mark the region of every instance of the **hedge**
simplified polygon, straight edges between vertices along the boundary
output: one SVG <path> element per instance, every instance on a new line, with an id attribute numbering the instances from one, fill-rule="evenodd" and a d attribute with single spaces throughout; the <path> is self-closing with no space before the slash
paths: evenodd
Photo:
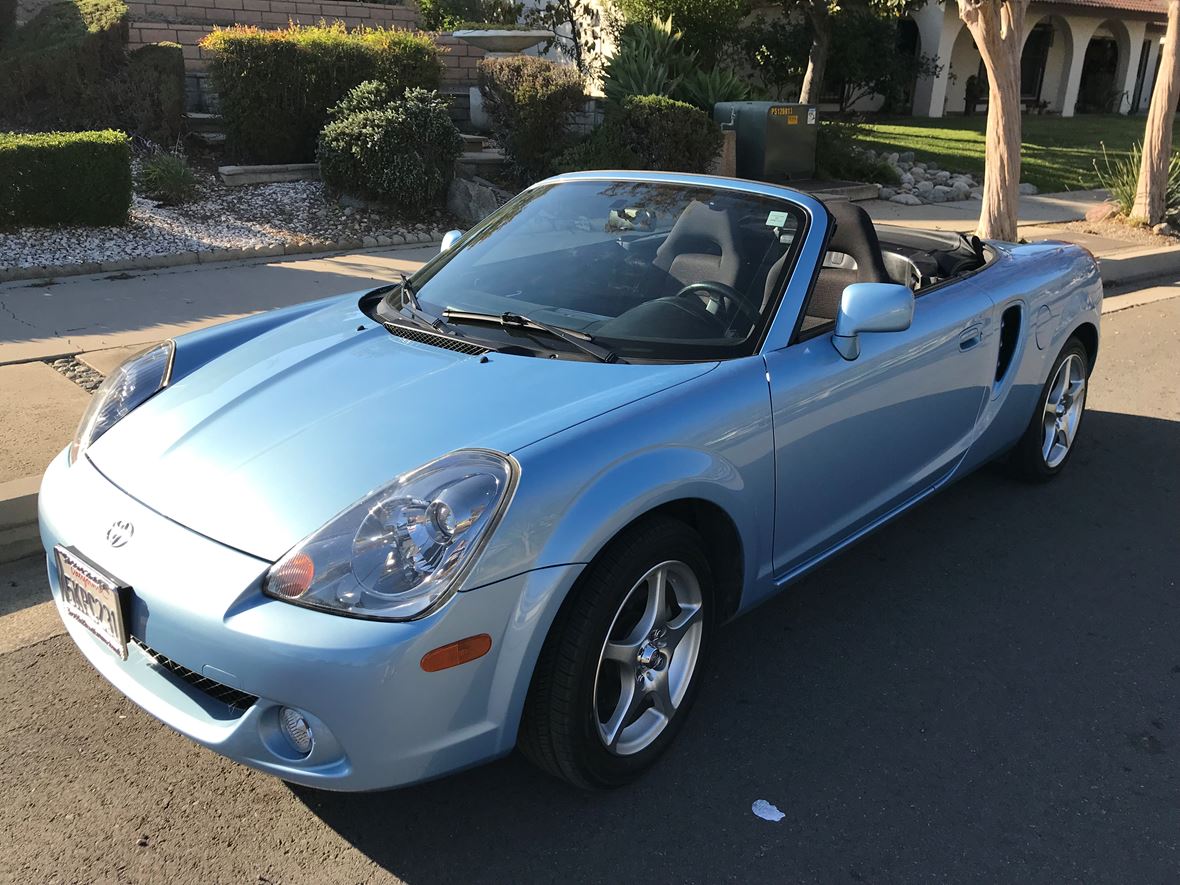
<path id="1" fill-rule="evenodd" d="M 229 152 L 240 158 L 263 163 L 307 162 L 314 159 L 317 138 L 326 121 L 328 109 L 354 87 L 366 80 L 381 80 L 400 96 L 410 87 L 437 89 L 443 72 L 438 48 L 429 36 L 402 30 L 360 28 L 350 32 L 340 25 L 297 26 L 274 31 L 242 26 L 214 30 L 202 40 L 202 47 L 213 54 L 210 72 L 220 98 Z"/>
<path id="2" fill-rule="evenodd" d="M 527 184 L 552 174 L 554 161 L 572 140 L 567 132 L 572 116 L 585 104 L 584 83 L 575 68 L 536 57 L 522 55 L 500 58 L 485 58 L 479 64 L 479 88 L 492 123 L 495 136 L 522 182 Z"/>
<path id="3" fill-rule="evenodd" d="M 53 3 L 41 9 L 34 18 L 12 33 L 0 58 L 0 120 L 23 127 L 77 129 L 107 125 L 119 120 L 120 91 L 108 84 L 126 68 L 127 6 L 120 0 L 78 0 Z"/>
<path id="4" fill-rule="evenodd" d="M 125 222 L 132 198 L 131 159 L 129 141 L 124 133 L 112 130 L 72 133 L 0 134 L 0 227 L 65 224 L 113 225 Z"/>
<path id="5" fill-rule="evenodd" d="M 185 105 L 185 66 L 182 48 L 178 43 L 165 42 L 143 46 L 129 53 L 122 113 L 123 123 L 137 133 L 163 145 L 174 143 L 180 135 Z"/>
<path id="6" fill-rule="evenodd" d="M 621 107 L 609 110 L 604 122 L 586 141 L 563 154 L 558 165 L 564 171 L 599 169 L 637 169 L 702 173 L 708 170 L 721 149 L 722 135 L 718 124 L 702 111 L 688 104 L 660 96 L 634 96 L 626 98 Z"/>

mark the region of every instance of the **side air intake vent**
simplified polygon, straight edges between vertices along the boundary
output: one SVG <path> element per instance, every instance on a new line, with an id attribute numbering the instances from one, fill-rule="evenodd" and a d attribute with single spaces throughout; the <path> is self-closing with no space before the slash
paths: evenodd
<path id="1" fill-rule="evenodd" d="M 473 356 L 478 356 L 492 352 L 487 347 L 440 333 L 436 333 L 410 326 L 393 323 L 385 323 L 385 328 L 392 334 L 418 343 L 437 347 Z"/>
<path id="2" fill-rule="evenodd" d="M 1012 305 L 1003 312 L 1000 324 L 1000 342 L 995 377 L 997 383 L 1003 378 L 1011 363 L 1018 342 L 1023 311 L 1020 305 Z"/>

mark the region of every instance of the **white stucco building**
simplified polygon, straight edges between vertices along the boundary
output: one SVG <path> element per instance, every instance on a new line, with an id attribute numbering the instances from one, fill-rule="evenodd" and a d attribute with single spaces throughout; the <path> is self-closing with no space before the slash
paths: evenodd
<path id="1" fill-rule="evenodd" d="M 1166 15 L 1164 3 L 1157 0 L 1034 0 L 1028 9 L 1022 64 L 1022 99 L 1030 108 L 1036 107 L 1065 116 L 1090 112 L 1134 112 L 1147 109 L 1157 69 Z M 979 52 L 958 13 L 956 1 L 941 3 L 931 2 L 912 15 L 918 38 L 918 51 L 936 57 L 943 68 L 938 76 L 917 81 L 913 96 L 913 114 L 934 117 L 964 112 L 967 77 L 974 75 L 985 83 Z"/>

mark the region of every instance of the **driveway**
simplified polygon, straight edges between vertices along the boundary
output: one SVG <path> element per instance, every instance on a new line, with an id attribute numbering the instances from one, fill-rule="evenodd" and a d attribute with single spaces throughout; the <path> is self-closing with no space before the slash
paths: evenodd
<path id="1" fill-rule="evenodd" d="M 232 764 L 182 739 L 123 699 L 89 668 L 65 637 L 33 633 L 0 658 L 0 776 L 6 800 L 0 804 L 0 880 L 150 882 L 602 882 L 1175 881 L 1180 871 L 1180 586 L 1180 298 L 1108 314 L 1080 448 L 1059 482 L 1030 488 L 989 469 L 968 478 L 724 630 L 697 708 L 675 747 L 646 779 L 616 793 L 584 794 L 543 776 L 515 756 L 447 779 L 395 792 L 343 796 L 294 788 Z M 30 618 L 47 592 L 36 560 L 0 567 L 11 613 L 0 619 L 0 637 Z M 775 824 L 750 813 L 758 798 L 774 803 L 786 816 Z"/>

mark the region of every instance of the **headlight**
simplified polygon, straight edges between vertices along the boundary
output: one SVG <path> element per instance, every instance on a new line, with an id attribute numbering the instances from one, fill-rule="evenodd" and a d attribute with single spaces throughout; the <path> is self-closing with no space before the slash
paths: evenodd
<path id="1" fill-rule="evenodd" d="M 70 449 L 70 462 L 75 462 L 84 450 L 130 412 L 167 385 L 170 376 L 174 351 L 173 341 L 167 341 L 130 358 L 104 380 L 93 395 L 91 402 L 80 423 Z"/>
<path id="2" fill-rule="evenodd" d="M 482 450 L 459 450 L 402 476 L 349 508 L 295 547 L 269 570 L 263 585 L 266 594 L 296 604 L 357 617 L 386 620 L 409 620 L 425 615 L 444 603 L 454 592 L 479 553 L 511 497 L 517 474 L 516 464 L 504 455 Z"/>

